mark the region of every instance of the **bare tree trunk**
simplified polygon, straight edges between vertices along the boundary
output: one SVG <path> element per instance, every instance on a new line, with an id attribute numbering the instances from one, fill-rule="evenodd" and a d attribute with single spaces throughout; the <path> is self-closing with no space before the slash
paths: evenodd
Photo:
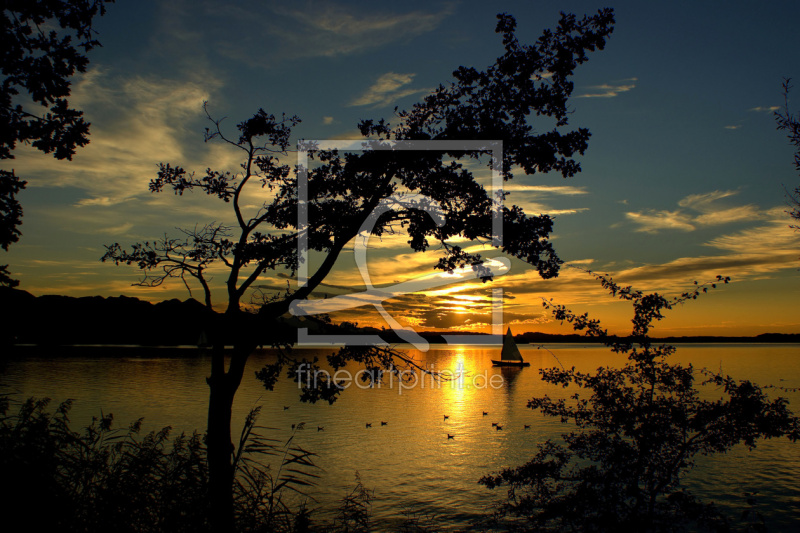
<path id="1" fill-rule="evenodd" d="M 224 344 L 214 343 L 212 359 L 212 375 L 207 380 L 210 389 L 208 413 L 207 451 L 209 474 L 209 492 L 212 530 L 217 533 L 231 533 L 234 528 L 233 495 L 233 478 L 234 474 L 232 460 L 234 448 L 231 437 L 231 422 L 232 404 L 236 389 L 230 386 L 230 377 L 224 371 Z"/>
<path id="2" fill-rule="evenodd" d="M 212 530 L 216 533 L 232 533 L 235 525 L 233 487 L 235 473 L 233 464 L 234 448 L 231 432 L 232 408 L 234 398 L 242 379 L 247 359 L 255 347 L 251 342 L 243 342 L 235 344 L 228 371 L 225 371 L 225 347 L 222 332 L 227 331 L 226 323 L 230 325 L 225 316 L 216 329 L 216 338 L 213 346 L 211 375 L 207 380 L 210 389 L 208 413 L 208 424 L 206 440 L 209 472 L 209 492 Z"/>

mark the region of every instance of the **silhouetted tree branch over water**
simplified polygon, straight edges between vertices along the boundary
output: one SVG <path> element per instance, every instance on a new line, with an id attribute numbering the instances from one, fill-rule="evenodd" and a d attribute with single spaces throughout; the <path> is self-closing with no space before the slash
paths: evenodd
<path id="1" fill-rule="evenodd" d="M 89 61 L 85 54 L 100 44 L 96 39 L 92 24 L 95 16 L 105 14 L 105 4 L 115 0 L 50 0 L 46 1 L 18 0 L 3 2 L 0 17 L 0 56 L 3 79 L 0 95 L 0 160 L 14 159 L 13 151 L 19 142 L 31 145 L 46 154 L 51 154 L 58 159 L 71 159 L 77 147 L 88 144 L 89 124 L 83 118 L 83 112 L 70 108 L 68 100 L 71 90 L 71 77 L 77 72 L 85 72 Z M 1 169 L 0 174 L 0 246 L 5 250 L 19 239 L 22 209 L 16 196 L 27 184 L 12 170 Z M 10 278 L 6 265 L 0 267 L 0 285 L 15 286 L 19 283 Z M 26 92 L 34 107 L 17 97 Z"/>
<path id="2" fill-rule="evenodd" d="M 698 456 L 725 452 L 740 443 L 754 449 L 760 439 L 786 436 L 793 441 L 800 439 L 800 421 L 789 409 L 785 398 L 770 400 L 758 385 L 703 369 L 703 385 L 714 386 L 719 392 L 719 399 L 701 400 L 692 366 L 667 361 L 676 349 L 671 345 L 653 345 L 648 336 L 652 323 L 663 318 L 663 311 L 702 294 L 729 279 L 719 276 L 716 282 L 700 285 L 673 299 L 620 286 L 607 276 L 595 276 L 611 294 L 631 303 L 634 309 L 632 341 L 606 342 L 613 352 L 627 356 L 627 362 L 620 368 L 599 368 L 594 374 L 561 368 L 542 369 L 542 380 L 555 385 L 576 387 L 568 399 L 555 399 L 547 396 L 530 399 L 527 406 L 575 426 L 559 440 L 550 439 L 538 446 L 539 451 L 528 463 L 481 478 L 480 483 L 490 488 L 508 486 L 508 499 L 498 510 L 500 516 L 522 517 L 526 530 L 621 531 L 671 531 L 694 530 L 699 526 L 719 531 L 727 530 L 727 520 L 711 506 L 698 501 L 682 485 L 682 475 L 693 467 Z M 557 320 L 569 322 L 576 331 L 584 331 L 587 336 L 609 338 L 598 321 L 547 301 L 543 302 Z"/>
<path id="3" fill-rule="evenodd" d="M 199 174 L 165 162 L 149 186 L 154 193 L 169 189 L 179 195 L 197 190 L 230 205 L 235 221 L 231 226 L 215 222 L 184 232 L 184 238 L 138 243 L 128 250 L 117 244 L 109 245 L 102 260 L 138 266 L 145 274 L 141 284 L 158 285 L 171 276 L 201 285 L 207 305 L 211 305 L 208 270 L 211 265 L 227 267 L 225 311 L 207 331 L 213 346 L 207 438 L 211 497 L 217 531 L 230 530 L 232 511 L 231 487 L 233 447 L 230 432 L 231 406 L 248 358 L 258 344 L 254 332 L 273 327 L 275 345 L 291 343 L 276 325 L 276 319 L 288 311 L 292 303 L 308 298 L 329 273 L 347 244 L 354 239 L 381 201 L 397 193 L 419 193 L 440 204 L 446 222 L 438 227 L 420 205 L 386 212 L 377 219 L 371 233 L 378 235 L 404 227 L 413 251 L 428 250 L 432 238 L 445 250 L 436 267 L 445 270 L 470 266 L 482 277 L 488 277 L 480 257 L 446 241 L 455 235 L 491 243 L 493 200 L 467 167 L 452 158 L 477 157 L 477 153 L 420 151 L 366 150 L 358 154 L 313 149 L 308 152 L 314 166 L 308 170 L 308 227 L 298 228 L 298 176 L 279 158 L 289 153 L 291 130 L 301 120 L 294 116 L 276 116 L 261 110 L 238 126 L 238 139 L 224 132 L 218 119 L 206 132 L 206 141 L 224 142 L 241 151 L 241 171 L 208 169 Z M 569 178 L 581 169 L 573 157 L 586 151 L 590 134 L 584 127 L 565 132 L 569 115 L 567 103 L 574 87 L 569 78 L 576 67 L 586 61 L 588 52 L 603 48 L 614 24 L 613 10 L 607 9 L 581 19 L 563 13 L 556 29 L 547 31 L 532 45 L 521 45 L 515 34 L 516 19 L 506 14 L 498 15 L 497 32 L 502 35 L 505 52 L 484 72 L 462 66 L 453 73 L 455 82 L 441 86 L 407 111 L 400 112 L 397 126 L 382 120 L 363 120 L 358 127 L 368 142 L 385 149 L 391 141 L 452 140 L 503 141 L 503 156 L 498 169 L 507 181 L 517 166 L 527 173 L 556 171 Z M 553 224 L 548 215 L 528 216 L 518 206 L 503 207 L 503 251 L 533 264 L 543 278 L 556 277 L 561 263 L 548 240 Z M 242 311 L 242 299 L 267 270 L 284 269 L 294 274 L 299 267 L 298 239 L 307 238 L 308 248 L 324 256 L 303 287 L 276 294 L 253 315 Z M 400 353 L 380 347 L 346 347 L 328 360 L 335 369 L 352 360 L 364 364 L 376 379 L 397 360 L 410 364 Z M 285 358 L 256 374 L 270 390 L 286 366 L 290 377 L 296 377 L 301 361 Z M 341 389 L 338 384 L 323 380 L 302 392 L 303 399 L 334 401 Z M 246 213 L 241 201 L 246 187 L 259 185 L 273 196 L 253 213 Z M 537 134 L 530 122 L 538 116 L 550 117 L 552 130 Z M 225 365 L 223 334 L 236 338 L 228 369 Z"/>

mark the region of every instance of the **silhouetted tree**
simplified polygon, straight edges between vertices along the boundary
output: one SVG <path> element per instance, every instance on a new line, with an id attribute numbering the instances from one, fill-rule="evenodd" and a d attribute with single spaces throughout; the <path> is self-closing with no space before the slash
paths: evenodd
<path id="1" fill-rule="evenodd" d="M 70 78 L 76 72 L 85 72 L 89 60 L 85 54 L 100 43 L 95 39 L 92 24 L 94 17 L 105 13 L 105 4 L 115 0 L 3 0 L 0 15 L 0 66 L 4 77 L 0 94 L 0 160 L 14 159 L 13 152 L 18 142 L 27 143 L 47 154 L 51 153 L 58 159 L 71 159 L 75 149 L 88 143 L 89 123 L 85 122 L 80 111 L 70 108 L 67 99 L 71 90 Z M 5 250 L 19 239 L 22 209 L 16 196 L 27 184 L 12 170 L 0 170 L 0 245 Z M 10 278 L 5 264 L 0 267 L 0 285 L 15 286 L 19 283 Z"/>
<path id="2" fill-rule="evenodd" d="M 177 194 L 197 190 L 230 204 L 236 221 L 231 227 L 216 222 L 184 232 L 184 238 L 141 243 L 126 251 L 118 244 L 109 245 L 103 260 L 136 265 L 146 273 L 142 283 L 156 286 L 171 276 L 201 284 L 207 304 L 211 305 L 207 273 L 210 264 L 223 264 L 229 271 L 226 282 L 227 302 L 225 312 L 208 330 L 213 347 L 207 439 L 215 526 L 224 531 L 231 522 L 232 447 L 230 432 L 231 406 L 248 358 L 266 329 L 274 327 L 274 344 L 289 342 L 273 323 L 297 301 L 308 298 L 328 274 L 346 245 L 354 239 L 380 202 L 398 192 L 421 193 L 439 204 L 446 221 L 439 227 L 419 205 L 381 214 L 371 231 L 379 235 L 402 225 L 408 233 L 413 251 L 427 250 L 431 238 L 441 243 L 445 253 L 436 267 L 447 270 L 468 265 L 487 278 L 481 258 L 447 242 L 453 235 L 491 242 L 493 200 L 467 167 L 452 158 L 479 157 L 476 153 L 453 152 L 369 150 L 356 154 L 310 149 L 313 168 L 308 169 L 308 227 L 298 228 L 298 178 L 278 157 L 289 152 L 291 129 L 300 121 L 293 116 L 276 117 L 262 110 L 238 125 L 238 138 L 228 137 L 215 119 L 205 138 L 225 142 L 241 151 L 243 159 L 240 172 L 208 169 L 200 175 L 163 162 L 149 189 L 157 193 L 170 188 Z M 568 123 L 567 101 L 574 87 L 569 79 L 577 65 L 587 61 L 587 52 L 603 48 L 613 28 L 613 10 L 607 9 L 581 19 L 563 13 L 555 31 L 546 31 L 534 45 L 522 45 L 515 35 L 516 20 L 507 14 L 498 15 L 497 33 L 502 34 L 505 53 L 484 72 L 462 66 L 453 73 L 455 82 L 441 86 L 410 109 L 399 113 L 399 125 L 365 119 L 358 125 L 368 144 L 389 149 L 389 141 L 440 140 L 502 140 L 503 160 L 495 163 L 505 179 L 511 179 L 514 166 L 528 173 L 556 171 L 569 178 L 581 169 L 572 156 L 585 153 L 590 135 L 586 128 L 563 132 Z M 560 262 L 548 240 L 553 221 L 546 215 L 528 217 L 518 206 L 503 207 L 503 251 L 533 264 L 544 279 L 557 275 Z M 325 256 L 303 286 L 265 301 L 255 317 L 242 311 L 241 299 L 265 271 L 282 268 L 295 273 L 298 267 L 298 241 L 307 238 L 308 248 Z M 381 347 L 346 347 L 328 359 L 335 369 L 352 360 L 364 364 L 376 379 L 403 354 Z M 240 203 L 245 186 L 259 185 L 273 194 L 255 213 L 245 213 Z M 283 359 L 256 374 L 270 390 L 285 365 L 294 378 L 302 361 Z M 303 389 L 302 399 L 334 401 L 341 388 L 330 381 L 318 381 L 315 387 Z M 546 133 L 535 133 L 530 119 L 542 115 L 550 118 L 554 126 Z M 232 334 L 236 342 L 226 371 L 223 336 Z"/>
<path id="3" fill-rule="evenodd" d="M 800 120 L 790 112 L 789 103 L 789 93 L 791 88 L 790 79 L 786 78 L 783 83 L 784 95 L 784 107 L 783 112 L 777 111 L 775 114 L 778 130 L 787 130 L 787 136 L 790 142 L 795 148 L 794 160 L 795 168 L 800 175 Z M 800 222 L 800 185 L 791 191 L 787 191 L 787 198 L 790 208 L 789 215 L 796 221 Z M 791 225 L 795 229 L 800 229 L 799 225 Z"/>
<path id="4" fill-rule="evenodd" d="M 498 512 L 524 518 L 525 525 L 533 530 L 622 531 L 679 531 L 699 524 L 724 529 L 727 521 L 711 506 L 702 504 L 681 486 L 682 475 L 693 467 L 697 456 L 725 452 L 740 442 L 753 449 L 759 439 L 786 436 L 795 442 L 800 436 L 800 421 L 790 411 L 784 398 L 770 400 L 756 384 L 703 370 L 704 384 L 711 384 L 721 389 L 719 400 L 700 400 L 693 367 L 667 361 L 675 346 L 651 344 L 647 334 L 653 322 L 662 319 L 662 312 L 708 291 L 706 284 L 671 300 L 618 285 L 606 276 L 596 276 L 612 294 L 632 303 L 634 309 L 633 328 L 630 340 L 606 343 L 616 353 L 628 356 L 622 368 L 600 368 L 593 374 L 560 368 L 542 369 L 542 379 L 550 384 L 578 387 L 569 399 L 554 399 L 548 396 L 530 399 L 527 406 L 575 425 L 575 430 L 563 435 L 561 441 L 550 439 L 538 446 L 539 451 L 528 463 L 482 478 L 479 482 L 490 488 L 508 486 L 508 498 Z M 570 322 L 576 331 L 586 331 L 586 335 L 609 338 L 599 322 L 545 300 L 555 319 Z M 728 283 L 728 278 L 718 277 L 717 282 Z"/>

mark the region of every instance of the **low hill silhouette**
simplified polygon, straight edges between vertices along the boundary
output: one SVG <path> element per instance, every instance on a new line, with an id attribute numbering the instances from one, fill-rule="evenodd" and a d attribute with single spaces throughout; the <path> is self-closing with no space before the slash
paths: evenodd
<path id="1" fill-rule="evenodd" d="M 0 339 L 6 343 L 47 345 L 108 344 L 171 345 L 197 344 L 206 318 L 211 311 L 194 299 L 181 300 L 173 299 L 153 304 L 136 298 L 123 296 L 106 298 L 98 296 L 77 298 L 68 296 L 48 295 L 36 297 L 25 291 L 5 288 L 0 294 L 3 302 L 1 314 Z"/>
<path id="2" fill-rule="evenodd" d="M 184 300 L 172 299 L 153 304 L 134 297 L 74 297 L 55 295 L 35 296 L 23 290 L 0 287 L 0 344 L 33 345 L 42 347 L 83 345 L 196 346 L 201 343 L 206 325 L 210 323 L 216 313 L 192 298 Z M 363 331 L 352 324 L 332 325 L 316 320 L 293 317 L 280 317 L 277 324 L 256 323 L 255 315 L 244 315 L 243 320 L 252 319 L 257 336 L 263 335 L 263 346 L 269 346 L 277 339 L 290 342 L 297 337 L 292 332 L 302 326 L 315 333 L 350 334 Z M 234 344 L 232 336 L 225 344 Z M 380 330 L 368 330 L 373 334 Z"/>
<path id="3" fill-rule="evenodd" d="M 183 301 L 172 299 L 153 304 L 133 297 L 74 297 L 54 295 L 35 296 L 27 291 L 2 287 L 0 291 L 0 343 L 46 346 L 95 345 L 120 345 L 163 346 L 198 345 L 205 327 L 214 312 L 192 298 Z M 282 317 L 276 325 L 281 334 L 288 334 L 299 327 L 307 327 L 314 333 L 376 335 L 388 343 L 399 344 L 404 342 L 391 330 L 363 327 L 347 322 L 338 325 L 294 317 Z M 726 337 L 704 336 L 668 337 L 652 340 L 672 343 L 679 342 L 738 342 L 789 343 L 800 342 L 800 334 L 765 333 L 754 337 Z M 544 344 L 559 343 L 597 343 L 603 340 L 575 334 L 552 334 L 535 332 L 514 335 L 518 343 Z M 419 332 L 422 337 L 432 343 L 441 343 L 449 332 L 445 331 Z M 268 347 L 275 338 L 276 328 L 264 328 L 263 344 Z"/>

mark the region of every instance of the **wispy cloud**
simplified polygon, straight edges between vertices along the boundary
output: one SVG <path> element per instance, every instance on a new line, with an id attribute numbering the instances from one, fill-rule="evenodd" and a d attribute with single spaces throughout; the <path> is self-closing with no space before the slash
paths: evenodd
<path id="1" fill-rule="evenodd" d="M 769 224 L 740 231 L 736 233 L 720 236 L 708 242 L 708 246 L 731 252 L 743 254 L 754 254 L 763 255 L 786 254 L 792 256 L 796 261 L 800 247 L 800 235 L 789 226 L 788 218 L 782 207 L 777 207 L 767 211 L 766 215 L 769 220 Z"/>
<path id="2" fill-rule="evenodd" d="M 735 196 L 739 192 L 730 190 L 724 191 L 716 190 L 706 193 L 702 193 L 689 195 L 679 201 L 678 205 L 682 207 L 686 207 L 701 211 L 705 211 L 711 208 L 711 204 L 716 201 L 725 198 Z"/>
<path id="3" fill-rule="evenodd" d="M 117 236 L 126 234 L 134 227 L 134 223 L 128 222 L 116 226 L 110 227 L 101 228 L 95 231 L 100 233 Z"/>
<path id="4" fill-rule="evenodd" d="M 778 106 L 758 106 L 756 107 L 750 108 L 749 111 L 758 112 L 762 112 L 771 113 L 779 110 L 781 108 Z"/>
<path id="5" fill-rule="evenodd" d="M 763 215 L 756 206 L 750 205 L 741 206 L 711 211 L 699 215 L 694 219 L 697 224 L 705 226 L 720 225 L 741 221 L 756 220 L 760 219 Z"/>
<path id="6" fill-rule="evenodd" d="M 736 130 L 741 128 L 741 125 L 727 125 L 723 127 L 725 128 L 723 129 L 732 130 Z"/>
<path id="7" fill-rule="evenodd" d="M 682 257 L 663 264 L 646 265 L 618 272 L 616 276 L 623 283 L 632 283 L 652 288 L 656 287 L 673 291 L 686 289 L 688 279 L 713 279 L 718 275 L 729 275 L 737 281 L 742 281 L 754 275 L 794 267 L 798 258 L 783 254 L 772 256 L 766 256 L 759 254 L 745 254 L 739 255 L 728 254 L 716 256 L 712 255 L 695 257 Z"/>
<path id="8" fill-rule="evenodd" d="M 706 243 L 706 246 L 723 251 L 723 255 L 708 255 L 696 257 L 684 257 L 662 264 L 640 266 L 619 272 L 617 277 L 626 283 L 641 282 L 646 285 L 676 288 L 678 283 L 682 288 L 687 279 L 712 279 L 717 275 L 729 275 L 737 281 L 762 277 L 767 274 L 786 269 L 796 269 L 798 264 L 797 250 L 800 245 L 800 237 L 787 225 L 785 220 L 777 219 L 766 225 L 718 237 Z"/>
<path id="9" fill-rule="evenodd" d="M 304 9 L 292 5 L 273 4 L 270 8 L 279 20 L 266 24 L 267 31 L 280 39 L 282 50 L 290 57 L 331 57 L 353 54 L 387 45 L 394 42 L 412 39 L 416 36 L 433 31 L 454 11 L 450 4 L 436 12 L 419 10 L 403 13 L 371 13 L 351 5 L 332 3 L 310 5 Z"/>
<path id="10" fill-rule="evenodd" d="M 503 190 L 507 192 L 534 192 L 555 195 L 578 195 L 589 194 L 585 187 L 567 186 L 535 185 L 527 185 L 509 184 L 507 185 L 503 185 Z"/>
<path id="11" fill-rule="evenodd" d="M 691 223 L 692 218 L 679 210 L 673 211 L 663 210 L 659 211 L 653 210 L 649 210 L 644 212 L 629 212 L 625 213 L 626 218 L 638 225 L 637 231 L 655 233 L 662 230 L 668 229 L 686 231 L 693 231 L 696 227 Z"/>
<path id="12" fill-rule="evenodd" d="M 646 210 L 638 212 L 629 212 L 625 213 L 626 218 L 638 225 L 637 231 L 653 233 L 663 230 L 693 231 L 700 226 L 710 226 L 727 224 L 735 222 L 761 220 L 766 216 L 757 206 L 751 204 L 738 206 L 726 206 L 716 203 L 720 200 L 737 195 L 739 191 L 724 191 L 716 190 L 706 193 L 689 195 L 678 202 L 679 206 L 686 210 Z"/>
<path id="13" fill-rule="evenodd" d="M 553 216 L 574 214 L 584 212 L 590 209 L 586 207 L 562 208 L 554 208 L 546 204 L 535 202 L 518 201 L 514 203 L 523 209 L 528 216 L 548 215 Z"/>
<path id="14" fill-rule="evenodd" d="M 585 187 L 569 186 L 541 185 L 507 184 L 503 184 L 503 192 L 517 193 L 519 195 L 513 195 L 513 202 L 507 199 L 507 202 L 515 204 L 524 209 L 527 214 L 532 215 L 538 215 L 545 214 L 553 216 L 574 214 L 590 210 L 586 207 L 564 207 L 556 208 L 549 204 L 536 201 L 534 200 L 542 197 L 555 196 L 566 196 L 568 197 L 589 194 Z"/>
<path id="15" fill-rule="evenodd" d="M 341 57 L 370 51 L 392 44 L 411 42 L 417 36 L 434 31 L 454 12 L 455 3 L 446 3 L 437 8 L 402 11 L 381 6 L 360 5 L 344 2 L 317 2 L 310 0 L 290 2 L 220 2 L 216 0 L 173 0 L 159 5 L 157 33 L 153 38 L 153 54 L 167 53 L 167 57 L 179 55 L 189 63 L 188 72 L 213 64 L 220 57 L 258 67 L 270 67 L 283 62 L 304 58 L 323 57 Z M 226 26 L 237 27 L 236 39 L 213 39 L 208 36 L 219 33 L 219 28 Z"/>
<path id="16" fill-rule="evenodd" d="M 760 225 L 739 231 L 718 236 L 704 243 L 706 247 L 717 251 L 719 255 L 708 254 L 691 257 L 681 257 L 664 263 L 633 266 L 619 271 L 615 275 L 618 281 L 655 289 L 684 290 L 687 279 L 712 279 L 717 275 L 729 275 L 736 281 L 765 278 L 778 271 L 797 268 L 800 245 L 800 235 L 789 226 L 786 215 L 781 207 L 776 207 L 760 213 Z"/>
<path id="17" fill-rule="evenodd" d="M 633 77 L 606 84 L 597 85 L 588 87 L 591 91 L 577 96 L 580 98 L 610 98 L 615 97 L 622 93 L 627 92 L 636 87 L 636 82 L 639 78 Z"/>
<path id="18" fill-rule="evenodd" d="M 757 207 L 751 204 L 732 207 L 717 206 L 716 201 L 737 195 L 738 191 L 729 190 L 725 191 L 718 190 L 707 193 L 690 195 L 679 201 L 679 205 L 701 213 L 693 218 L 696 224 L 704 226 L 725 224 L 739 221 L 756 220 L 760 219 L 764 216 Z"/>
<path id="19" fill-rule="evenodd" d="M 196 131 L 204 118 L 202 105 L 221 84 L 209 76 L 203 83 L 150 77 L 113 77 L 100 70 L 94 70 L 83 76 L 73 91 L 73 100 L 84 110 L 92 123 L 91 143 L 76 153 L 73 161 L 64 162 L 40 156 L 31 150 L 22 150 L 17 165 L 21 174 L 38 178 L 31 181 L 31 187 L 71 187 L 84 191 L 85 197 L 75 202 L 79 206 L 111 206 L 148 195 L 148 183 L 155 175 L 159 161 L 183 165 L 189 168 L 234 167 L 231 150 L 218 144 L 204 144 Z"/>
<path id="20" fill-rule="evenodd" d="M 368 88 L 365 92 L 351 101 L 348 106 L 364 106 L 385 107 L 404 97 L 419 93 L 430 92 L 430 88 L 411 88 L 406 86 L 411 84 L 415 76 L 415 73 L 399 73 L 389 72 L 380 76 L 373 85 Z"/>

